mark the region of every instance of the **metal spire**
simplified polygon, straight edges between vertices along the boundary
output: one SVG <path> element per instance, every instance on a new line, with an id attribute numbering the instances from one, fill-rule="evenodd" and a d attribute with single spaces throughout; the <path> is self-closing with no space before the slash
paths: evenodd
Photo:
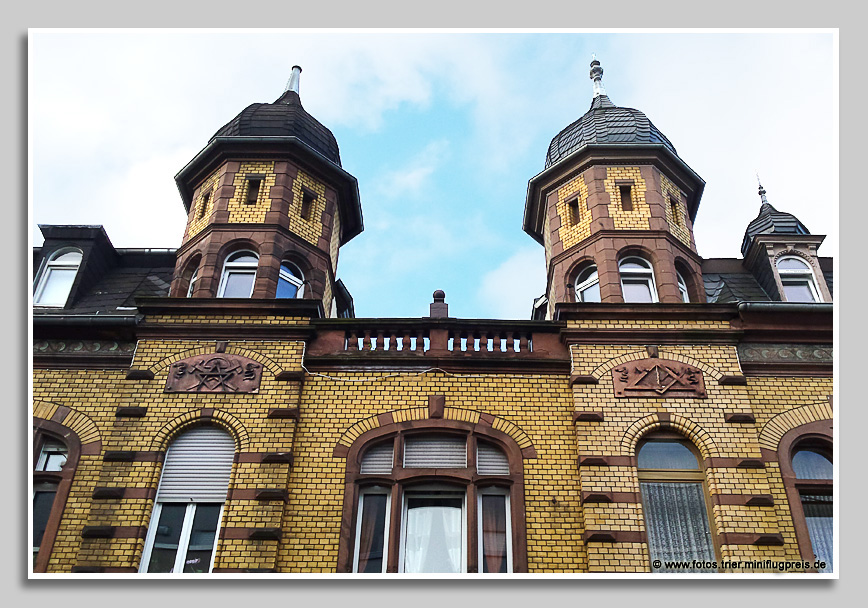
<path id="1" fill-rule="evenodd" d="M 300 66 L 294 65 L 292 68 L 292 73 L 287 83 L 284 93 L 291 91 L 296 92 L 294 93 L 299 94 L 299 88 L 300 74 L 302 70 Z"/>
<path id="2" fill-rule="evenodd" d="M 766 195 L 766 191 L 763 187 L 758 173 L 757 174 L 757 178 L 759 187 L 758 192 L 761 198 L 762 204 L 765 205 L 769 204 Z"/>
<path id="3" fill-rule="evenodd" d="M 602 83 L 603 70 L 600 66 L 600 62 L 596 59 L 596 55 L 592 53 L 592 60 L 591 64 L 590 77 L 593 81 L 593 86 L 594 98 L 607 95 Z"/>

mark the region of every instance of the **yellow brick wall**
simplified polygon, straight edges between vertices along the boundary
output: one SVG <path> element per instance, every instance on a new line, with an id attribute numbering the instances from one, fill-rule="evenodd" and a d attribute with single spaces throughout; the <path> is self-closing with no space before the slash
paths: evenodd
<path id="1" fill-rule="evenodd" d="M 255 162 L 242 162 L 233 182 L 235 188 L 233 197 L 228 201 L 228 223 L 260 223 L 264 222 L 266 214 L 271 207 L 270 191 L 275 184 L 274 161 L 257 161 Z M 248 177 L 254 175 L 263 175 L 256 203 L 251 205 L 247 203 L 249 181 Z"/>
<path id="2" fill-rule="evenodd" d="M 673 235 L 689 247 L 691 243 L 690 235 L 687 228 L 687 207 L 685 198 L 681 192 L 670 179 L 661 173 L 661 192 L 663 196 L 667 220 L 670 230 Z M 677 202 L 677 211 L 678 217 L 673 217 L 670 201 L 670 197 Z"/>
<path id="3" fill-rule="evenodd" d="M 568 249 L 590 236 L 591 232 L 591 213 L 588 207 L 588 189 L 583 177 L 579 175 L 560 187 L 557 192 L 557 213 L 561 220 L 561 225 L 559 229 L 559 236 L 563 244 L 564 250 Z M 578 203 L 579 217 L 577 223 L 573 226 L 572 219 L 573 212 L 567 202 L 572 199 L 578 194 Z"/>
<path id="4" fill-rule="evenodd" d="M 646 185 L 641 175 L 639 167 L 619 167 L 607 167 L 607 176 L 604 183 L 606 192 L 610 195 L 609 214 L 613 219 L 615 230 L 650 230 L 649 220 L 651 216 L 650 209 L 645 197 Z M 631 189 L 633 211 L 622 211 L 619 186 L 615 184 L 617 180 L 634 180 Z"/>
<path id="5" fill-rule="evenodd" d="M 154 380 L 125 380 L 125 370 L 35 369 L 33 382 L 34 416 L 50 420 L 60 404 L 72 410 L 65 422 L 85 441 L 101 441 L 103 450 L 163 451 L 171 434 L 198 418 L 203 407 L 215 409 L 214 419 L 234 432 L 243 452 L 293 452 L 295 464 L 235 462 L 230 489 L 272 488 L 288 490 L 289 501 L 228 500 L 221 525 L 231 528 L 283 527 L 282 541 L 220 540 L 215 559 L 216 568 L 275 568 L 283 572 L 332 572 L 336 569 L 345 485 L 345 460 L 332 454 L 337 445 L 350 446 L 361 434 L 380 425 L 375 416 L 389 411 L 396 422 L 428 418 L 428 395 L 446 395 L 445 419 L 477 422 L 483 412 L 495 417 L 494 427 L 513 437 L 519 447 L 533 446 L 538 456 L 523 459 L 528 562 L 530 572 L 648 571 L 647 544 L 582 542 L 585 530 L 640 532 L 645 530 L 641 503 L 581 504 L 581 492 L 639 492 L 637 471 L 631 466 L 577 466 L 578 456 L 631 456 L 640 436 L 659 425 L 657 413 L 669 413 L 672 427 L 693 439 L 704 455 L 716 458 L 760 458 L 760 447 L 773 448 L 790 428 L 832 416 L 826 399 L 832 389 L 832 379 L 749 377 L 745 386 L 719 385 L 720 376 L 740 373 L 736 349 L 728 345 L 660 345 L 659 357 L 690 363 L 703 371 L 708 399 L 614 398 L 610 370 L 621 363 L 647 357 L 644 345 L 573 345 L 570 349 L 572 374 L 597 376 L 599 383 L 569 385 L 568 375 L 550 375 L 340 372 L 307 375 L 304 383 L 276 381 L 277 372 L 300 370 L 304 346 L 299 342 L 275 340 L 230 341 L 225 352 L 252 358 L 263 364 L 262 386 L 257 394 L 174 394 L 162 392 L 171 362 L 215 350 L 215 340 L 143 340 L 138 343 L 132 367 L 154 371 Z M 84 525 L 147 526 L 154 504 L 147 499 L 92 500 L 95 486 L 156 488 L 161 466 L 154 462 L 105 462 L 98 456 L 81 456 L 48 570 L 69 572 L 75 565 L 138 566 L 143 543 L 141 539 L 81 539 Z M 722 545 L 719 557 L 729 559 L 800 559 L 779 466 L 771 462 L 762 470 L 717 465 L 705 471 L 708 494 L 771 494 L 776 503 L 770 507 L 723 505 L 711 507 L 712 525 L 718 533 L 780 533 L 786 543 L 780 547 Z M 266 418 L 269 408 L 300 407 L 301 421 Z M 754 412 L 756 424 L 727 424 L 725 412 Z M 117 418 L 118 406 L 147 406 L 145 418 Z M 573 411 L 602 411 L 603 422 L 572 421 Z"/>

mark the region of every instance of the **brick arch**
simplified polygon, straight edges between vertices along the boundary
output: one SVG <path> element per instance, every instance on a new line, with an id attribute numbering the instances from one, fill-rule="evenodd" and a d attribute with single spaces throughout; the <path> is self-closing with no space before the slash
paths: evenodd
<path id="1" fill-rule="evenodd" d="M 585 253 L 571 263 L 564 275 L 564 289 L 568 297 L 568 301 L 573 302 L 577 301 L 576 290 L 576 284 L 578 276 L 591 265 L 597 267 L 598 275 L 599 276 L 600 269 L 595 258 L 590 254 Z"/>
<path id="2" fill-rule="evenodd" d="M 661 346 L 658 350 L 658 358 L 681 362 L 690 365 L 699 369 L 707 376 L 718 381 L 724 375 L 719 369 L 715 368 L 700 360 L 685 355 L 676 351 L 671 351 Z M 613 358 L 601 364 L 590 373 L 599 380 L 604 375 L 615 367 L 619 365 L 633 361 L 650 358 L 646 350 L 642 349 Z"/>
<path id="3" fill-rule="evenodd" d="M 812 268 L 817 268 L 813 258 L 809 255 L 801 251 L 794 249 L 787 249 L 774 255 L 773 261 L 775 266 L 780 258 L 785 257 L 797 257 L 803 260 Z"/>
<path id="4" fill-rule="evenodd" d="M 665 414 L 655 413 L 640 419 L 631 424 L 622 436 L 620 449 L 623 456 L 636 456 L 635 449 L 640 439 L 649 433 L 659 430 L 666 430 L 675 431 L 683 435 L 698 448 L 703 459 L 719 455 L 719 450 L 708 432 L 691 420 L 678 414 Z"/>
<path id="5" fill-rule="evenodd" d="M 101 439 L 99 429 L 95 422 L 83 413 L 65 405 L 43 400 L 33 399 L 33 415 L 34 422 L 41 420 L 55 423 L 69 430 L 77 439 L 83 447 L 88 446 L 84 453 L 99 453 L 101 446 Z"/>
<path id="6" fill-rule="evenodd" d="M 155 363 L 148 368 L 155 376 L 174 363 L 180 360 L 199 355 L 214 354 L 221 354 L 214 351 L 215 342 L 208 341 L 199 346 L 187 349 L 182 351 L 168 356 Z M 258 352 L 241 347 L 229 341 L 225 353 L 246 357 L 262 364 L 264 369 L 275 375 L 284 370 L 278 363 L 266 356 Z"/>
<path id="7" fill-rule="evenodd" d="M 384 414 L 374 415 L 357 422 L 346 429 L 337 442 L 335 452 L 345 453 L 362 434 L 392 424 L 421 420 L 434 422 L 441 420 L 465 423 L 469 428 L 484 427 L 489 427 L 511 438 L 522 452 L 523 458 L 536 458 L 536 452 L 532 441 L 525 431 L 516 425 L 502 418 L 490 415 L 474 410 L 459 408 L 445 407 L 442 418 L 433 419 L 428 416 L 428 408 L 412 408 L 408 410 L 393 410 Z"/>
<path id="8" fill-rule="evenodd" d="M 151 441 L 150 451 L 165 452 L 170 444 L 177 436 L 193 427 L 208 424 L 219 426 L 228 432 L 235 442 L 235 453 L 249 451 L 250 440 L 248 431 L 237 418 L 221 410 L 214 410 L 208 415 L 203 415 L 201 411 L 195 411 L 180 415 L 167 423 L 154 434 Z"/>
<path id="9" fill-rule="evenodd" d="M 810 423 L 833 419 L 832 405 L 827 400 L 795 408 L 778 414 L 772 418 L 763 426 L 759 436 L 759 444 L 761 448 L 777 451 L 782 439 L 786 433 L 798 427 Z"/>

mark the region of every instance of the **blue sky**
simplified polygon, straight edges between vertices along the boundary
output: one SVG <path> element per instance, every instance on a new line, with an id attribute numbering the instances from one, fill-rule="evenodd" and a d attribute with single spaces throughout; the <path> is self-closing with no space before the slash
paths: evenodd
<path id="1" fill-rule="evenodd" d="M 813 233 L 828 235 L 820 255 L 835 256 L 838 248 L 837 62 L 834 40 L 830 32 L 777 31 L 742 33 L 433 33 L 151 30 L 35 31 L 29 34 L 29 111 L 32 246 L 43 242 L 36 224 L 103 224 L 116 247 L 178 247 L 186 220 L 173 177 L 221 126 L 252 102 L 272 102 L 282 93 L 293 64 L 302 65 L 301 97 L 304 107 L 334 132 L 340 145 L 343 168 L 358 178 L 366 231 L 342 248 L 337 273 L 351 291 L 359 317 L 416 317 L 426 315 L 433 290 L 445 289 L 451 315 L 467 318 L 529 318 L 532 299 L 545 291 L 544 249 L 520 229 L 528 180 L 541 171 L 550 138 L 589 109 L 592 92 L 588 71 L 592 52 L 602 61 L 606 91 L 615 104 L 640 109 L 672 141 L 682 159 L 707 181 L 695 227 L 698 252 L 704 257 L 738 257 L 743 231 L 759 208 L 755 173 L 759 171 L 773 206 L 796 214 Z"/>

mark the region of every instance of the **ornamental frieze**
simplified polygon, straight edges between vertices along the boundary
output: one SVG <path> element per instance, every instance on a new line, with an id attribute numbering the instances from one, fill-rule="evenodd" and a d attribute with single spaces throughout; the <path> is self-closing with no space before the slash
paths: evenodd
<path id="1" fill-rule="evenodd" d="M 650 358 L 622 364 L 612 370 L 615 396 L 619 397 L 707 398 L 702 370 L 687 364 L 659 358 Z"/>
<path id="2" fill-rule="evenodd" d="M 176 393 L 257 393 L 261 382 L 262 365 L 253 360 L 242 356 L 212 353 L 212 354 L 194 356 L 176 362 L 171 365 L 166 383 L 165 392 Z"/>
<path id="3" fill-rule="evenodd" d="M 104 340 L 35 340 L 33 344 L 33 354 L 40 354 L 109 355 L 128 355 L 134 352 L 136 343 Z"/>
<path id="4" fill-rule="evenodd" d="M 740 344 L 738 348 L 739 359 L 744 362 L 795 363 L 826 363 L 831 364 L 833 360 L 833 348 L 829 345 L 803 345 L 781 344 Z"/>

